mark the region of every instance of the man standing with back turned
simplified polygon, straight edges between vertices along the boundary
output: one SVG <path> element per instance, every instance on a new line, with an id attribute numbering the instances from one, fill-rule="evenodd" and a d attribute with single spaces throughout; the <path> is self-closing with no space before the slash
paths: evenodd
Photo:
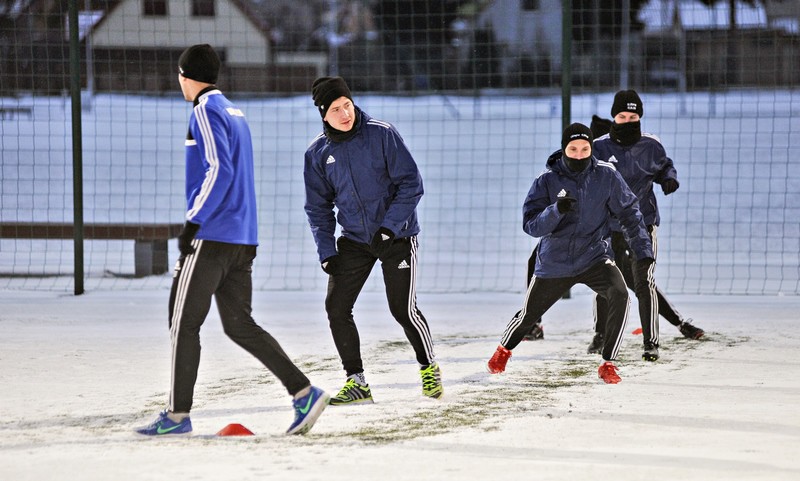
<path id="1" fill-rule="evenodd" d="M 252 144 L 249 127 L 242 111 L 229 101 L 216 86 L 220 61 L 210 44 L 189 46 L 180 56 L 178 80 L 185 100 L 194 104 L 186 140 L 186 192 L 188 207 L 185 226 L 178 240 L 181 255 L 175 269 L 169 303 L 169 318 L 172 352 L 171 388 L 168 408 L 150 425 L 137 429 L 138 433 L 147 435 L 185 434 L 193 431 L 189 416 L 200 358 L 200 329 L 210 308 L 212 297 L 216 300 L 224 332 L 236 343 L 255 357 L 278 378 L 293 398 L 295 419 L 286 433 L 303 434 L 309 430 L 327 405 L 330 396 L 313 385 L 289 358 L 275 339 L 252 319 L 252 266 L 256 253 L 258 233 Z"/>

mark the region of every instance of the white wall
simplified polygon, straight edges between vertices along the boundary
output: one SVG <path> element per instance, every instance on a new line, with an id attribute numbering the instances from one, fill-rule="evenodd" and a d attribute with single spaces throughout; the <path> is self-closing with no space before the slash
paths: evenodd
<path id="1" fill-rule="evenodd" d="M 182 48 L 199 43 L 209 43 L 219 50 L 225 50 L 227 65 L 246 65 L 251 64 L 262 65 L 268 62 L 270 57 L 269 45 L 264 35 L 232 2 L 221 0 L 216 1 L 216 17 L 191 17 L 191 2 L 184 0 L 170 0 L 168 4 L 168 15 L 163 17 L 146 17 L 142 15 L 142 0 L 126 0 L 110 12 L 110 16 L 95 29 L 93 36 L 93 46 L 100 48 L 118 47 L 145 48 Z"/>

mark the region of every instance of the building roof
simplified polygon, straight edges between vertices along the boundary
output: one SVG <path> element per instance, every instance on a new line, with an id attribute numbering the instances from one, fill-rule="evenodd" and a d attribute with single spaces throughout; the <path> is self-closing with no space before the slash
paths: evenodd
<path id="1" fill-rule="evenodd" d="M 238 8 L 257 29 L 262 32 L 265 36 L 269 34 L 270 27 L 267 20 L 250 0 L 220 0 L 229 2 Z M 104 11 L 99 19 L 95 19 L 91 23 L 92 30 L 102 24 L 104 20 L 110 16 L 116 8 L 120 6 L 126 0 L 107 0 L 108 8 Z"/>
<path id="2" fill-rule="evenodd" d="M 681 24 L 684 30 L 709 30 L 726 29 L 730 27 L 729 2 L 717 2 L 711 8 L 698 0 L 677 0 Z M 651 0 L 640 10 L 638 18 L 645 25 L 644 34 L 660 32 L 672 29 L 675 12 L 675 0 Z M 735 6 L 736 22 L 736 28 L 766 28 L 768 24 L 765 9 L 760 2 L 753 6 L 740 0 L 736 0 Z"/>

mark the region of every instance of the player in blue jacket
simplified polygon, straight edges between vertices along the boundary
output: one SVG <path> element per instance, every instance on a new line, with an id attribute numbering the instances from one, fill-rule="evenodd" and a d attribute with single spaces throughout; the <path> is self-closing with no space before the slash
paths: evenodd
<path id="1" fill-rule="evenodd" d="M 605 328 L 606 339 L 613 341 L 605 343 L 602 355 L 604 361 L 598 369 L 598 376 L 609 384 L 620 381 L 614 361 L 618 353 L 627 316 L 629 301 L 624 279 L 615 264 L 607 238 L 611 217 L 617 217 L 637 259 L 637 269 L 645 273 L 652 272 L 654 261 L 652 247 L 639 211 L 637 200 L 613 166 L 592 157 L 592 133 L 588 127 L 576 122 L 565 129 L 562 136 L 561 149 L 553 153 L 548 160 L 546 170 L 534 180 L 523 206 L 523 230 L 540 240 L 534 274 L 527 291 L 523 308 L 511 320 L 505 330 L 500 344 L 487 365 L 490 373 L 502 373 L 512 352 L 533 325 L 558 299 L 564 292 L 582 282 L 608 301 L 609 313 Z"/>
<path id="2" fill-rule="evenodd" d="M 310 144 L 305 154 L 304 171 L 306 194 L 305 209 L 322 268 L 329 276 L 325 305 L 334 342 L 347 376 L 344 387 L 331 400 L 331 406 L 372 401 L 371 390 L 365 378 L 358 331 L 352 313 L 357 298 L 376 262 L 380 260 L 391 314 L 402 327 L 415 352 L 420 368 L 423 395 L 438 399 L 443 393 L 440 369 L 434 358 L 433 345 L 428 323 L 416 303 L 417 236 L 420 230 L 415 209 L 423 194 L 422 180 L 415 161 L 395 128 L 389 123 L 372 118 L 355 106 L 348 86 L 341 77 L 320 77 L 312 84 L 312 98 L 322 118 L 324 130 Z M 341 228 L 340 238 L 335 237 L 337 221 Z"/>
<path id="3" fill-rule="evenodd" d="M 594 140 L 594 154 L 596 158 L 612 163 L 638 199 L 640 209 L 654 248 L 654 256 L 657 255 L 657 228 L 661 222 L 653 184 L 660 184 L 664 195 L 670 195 L 679 188 L 676 169 L 657 136 L 641 132 L 641 118 L 643 114 L 643 103 L 637 92 L 633 90 L 621 90 L 615 94 L 611 110 L 613 120 L 609 133 Z M 704 335 L 704 331 L 683 318 L 655 284 L 637 283 L 637 271 L 633 268 L 632 254 L 617 222 L 611 222 L 611 241 L 616 261 L 629 287 L 634 289 L 638 300 L 644 347 L 643 360 L 656 361 L 659 357 L 659 330 L 658 319 L 659 313 L 677 327 L 684 336 L 691 339 L 698 339 Z M 604 299 L 597 297 L 595 335 L 588 349 L 589 353 L 601 353 L 604 340 L 604 324 L 608 315 L 608 306 Z"/>
<path id="4" fill-rule="evenodd" d="M 169 318 L 172 352 L 169 406 L 150 425 L 137 429 L 140 434 L 151 435 L 185 434 L 192 431 L 190 413 L 200 357 L 200 330 L 214 297 L 224 330 L 232 340 L 255 357 L 278 378 L 293 398 L 295 418 L 287 434 L 303 434 L 311 428 L 328 403 L 329 395 L 313 385 L 289 358 L 275 339 L 252 319 L 252 266 L 257 247 L 257 220 L 253 157 L 250 131 L 243 112 L 228 100 L 216 86 L 221 61 L 211 45 L 201 44 L 187 48 L 179 58 L 179 82 L 185 101 L 194 102 L 186 142 L 186 194 L 188 207 L 185 226 L 178 240 L 181 255 L 176 265 L 169 302 Z"/>

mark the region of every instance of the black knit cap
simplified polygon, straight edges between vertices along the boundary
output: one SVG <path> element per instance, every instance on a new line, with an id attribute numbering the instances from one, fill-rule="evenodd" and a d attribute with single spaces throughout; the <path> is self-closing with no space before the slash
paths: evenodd
<path id="1" fill-rule="evenodd" d="M 566 147 L 571 141 L 578 140 L 587 140 L 591 146 L 593 139 L 592 131 L 586 126 L 580 123 L 573 123 L 566 128 L 563 132 L 561 146 L 563 152 Z"/>
<path id="2" fill-rule="evenodd" d="M 187 78 L 201 82 L 212 84 L 217 82 L 220 65 L 220 60 L 217 54 L 211 46 L 207 44 L 198 44 L 190 47 L 185 50 L 179 58 L 179 73 Z"/>
<path id="3" fill-rule="evenodd" d="M 629 112 L 638 114 L 640 117 L 643 116 L 643 107 L 641 99 L 635 90 L 620 90 L 615 95 L 611 110 L 611 116 L 614 117 L 621 112 Z"/>
<path id="4" fill-rule="evenodd" d="M 346 97 L 352 101 L 352 95 L 343 77 L 320 77 L 315 80 L 312 86 L 312 96 L 315 106 L 318 107 L 321 117 L 324 119 L 331 103 L 341 97 Z"/>

